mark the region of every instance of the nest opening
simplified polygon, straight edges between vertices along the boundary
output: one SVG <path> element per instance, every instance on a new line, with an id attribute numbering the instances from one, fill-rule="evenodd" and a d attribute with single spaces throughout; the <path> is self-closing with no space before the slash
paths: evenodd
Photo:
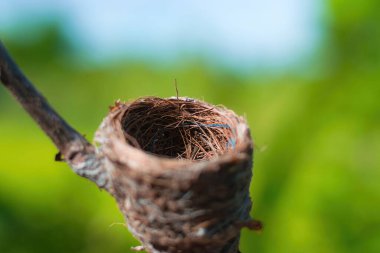
<path id="1" fill-rule="evenodd" d="M 162 157 L 195 160 L 207 160 L 211 158 L 225 153 L 236 148 L 236 137 L 233 130 L 236 125 L 236 120 L 232 119 L 227 111 L 222 108 L 216 107 L 200 101 L 184 98 L 173 98 L 165 99 L 154 97 L 145 98 L 139 99 L 129 104 L 122 118 L 122 126 L 127 143 L 146 152 Z"/>

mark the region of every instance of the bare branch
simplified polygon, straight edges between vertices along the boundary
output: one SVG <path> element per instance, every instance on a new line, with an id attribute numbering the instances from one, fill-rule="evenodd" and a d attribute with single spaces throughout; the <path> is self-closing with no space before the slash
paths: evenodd
<path id="1" fill-rule="evenodd" d="M 99 187 L 105 187 L 106 181 L 104 177 L 99 175 L 102 172 L 100 168 L 101 166 L 96 156 L 94 147 L 80 134 L 75 130 L 63 119 L 59 115 L 48 103 L 44 97 L 38 92 L 30 81 L 24 75 L 13 60 L 2 43 L 0 41 L 0 79 L 3 84 L 13 95 L 34 120 L 37 122 L 42 129 L 51 139 L 64 157 L 63 159 L 70 165 L 77 174 L 88 178 L 98 184 Z"/>

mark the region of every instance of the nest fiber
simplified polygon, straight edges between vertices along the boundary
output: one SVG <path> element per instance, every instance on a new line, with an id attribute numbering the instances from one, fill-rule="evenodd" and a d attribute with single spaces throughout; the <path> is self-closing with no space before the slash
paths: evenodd
<path id="1" fill-rule="evenodd" d="M 103 155 L 111 175 L 112 192 L 125 216 L 129 229 L 141 242 L 146 251 L 154 253 L 187 253 L 194 252 L 237 253 L 241 227 L 253 225 L 249 212 L 252 204 L 249 195 L 249 187 L 252 174 L 252 161 L 253 145 L 245 120 L 226 108 L 214 106 L 204 102 L 187 98 L 167 98 L 147 97 L 124 103 L 117 102 L 103 122 L 96 135 L 96 140 L 99 144 L 99 153 Z"/>
<path id="2" fill-rule="evenodd" d="M 196 160 L 207 160 L 227 152 L 229 149 L 233 149 L 236 139 L 231 128 L 233 121 L 213 108 L 203 103 L 194 103 L 194 100 L 187 99 L 183 100 L 173 99 L 146 98 L 131 103 L 126 110 L 122 119 L 122 123 L 128 143 L 147 152 L 163 157 Z"/>

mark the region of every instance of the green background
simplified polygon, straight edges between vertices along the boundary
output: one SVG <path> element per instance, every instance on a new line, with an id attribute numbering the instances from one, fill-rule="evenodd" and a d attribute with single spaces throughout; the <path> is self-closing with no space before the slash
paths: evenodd
<path id="1" fill-rule="evenodd" d="M 250 189 L 254 204 L 252 216 L 264 222 L 265 229 L 260 233 L 243 230 L 241 252 L 337 253 L 342 252 L 374 253 L 380 251 L 380 3 L 374 1 L 328 1 L 329 13 L 325 18 L 325 37 L 322 45 L 316 50 L 312 62 L 296 70 L 277 73 L 263 71 L 258 74 L 244 74 L 225 69 L 211 67 L 200 60 L 185 60 L 172 65 L 159 66 L 145 62 L 129 61 L 111 62 L 100 66 L 80 61 L 62 36 L 59 27 L 52 22 L 38 28 L 43 31 L 39 38 L 29 43 L 21 43 L 6 37 L 1 38 L 20 66 L 61 115 L 79 131 L 90 139 L 115 99 L 127 100 L 148 95 L 166 97 L 175 95 L 174 78 L 178 80 L 179 95 L 199 98 L 215 104 L 222 104 L 247 117 L 256 146 L 253 181 Z M 114 200 L 90 182 L 75 175 L 66 164 L 53 161 L 57 150 L 50 141 L 4 88 L 0 86 L 0 252 L 9 253 L 77 252 L 81 253 L 130 252 L 130 247 L 139 245 L 123 224 L 123 219 Z"/>

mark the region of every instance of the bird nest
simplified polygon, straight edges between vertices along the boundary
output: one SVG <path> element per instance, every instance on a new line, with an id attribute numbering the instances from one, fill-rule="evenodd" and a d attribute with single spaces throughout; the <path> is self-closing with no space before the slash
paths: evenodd
<path id="1" fill-rule="evenodd" d="M 110 173 L 110 191 L 116 199 L 126 219 L 129 228 L 135 237 L 139 239 L 146 250 L 151 253 L 237 253 L 241 227 L 254 228 L 255 224 L 250 218 L 251 200 L 249 194 L 249 189 L 252 173 L 252 164 L 253 146 L 248 127 L 244 119 L 226 108 L 187 98 L 168 98 L 146 97 L 125 103 L 117 102 L 101 125 L 96 135 L 99 153 L 106 161 L 107 169 Z"/>

